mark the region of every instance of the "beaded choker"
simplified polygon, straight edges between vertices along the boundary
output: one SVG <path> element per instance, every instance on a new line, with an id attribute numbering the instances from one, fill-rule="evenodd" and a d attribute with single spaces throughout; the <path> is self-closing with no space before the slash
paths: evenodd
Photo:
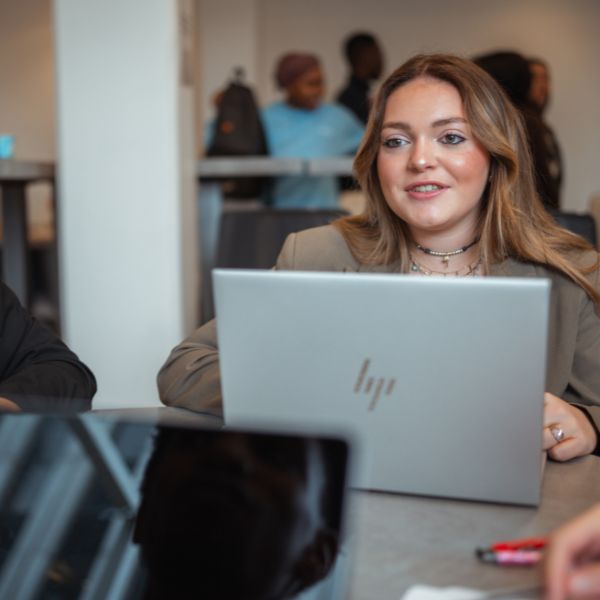
<path id="1" fill-rule="evenodd" d="M 451 257 L 461 254 L 465 252 L 479 242 L 479 236 L 473 240 L 473 241 L 466 245 L 460 248 L 452 250 L 446 251 L 438 251 L 428 248 L 424 247 L 417 243 L 415 243 L 417 249 L 426 254 L 437 257 L 440 257 L 445 267 L 447 267 Z"/>

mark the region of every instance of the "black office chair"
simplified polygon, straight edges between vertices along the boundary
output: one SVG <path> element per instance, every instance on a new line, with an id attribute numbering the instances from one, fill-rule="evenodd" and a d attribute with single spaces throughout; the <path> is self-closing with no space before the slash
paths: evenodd
<path id="1" fill-rule="evenodd" d="M 280 209 L 251 207 L 227 210 L 221 216 L 219 237 L 215 262 L 215 267 L 224 268 L 269 269 L 274 266 L 278 255 L 286 238 L 289 234 L 313 227 L 325 225 L 350 213 L 341 209 Z M 201 322 L 205 322 L 214 317 L 214 311 L 212 292 L 212 280 L 204 282 Z"/>
<path id="2" fill-rule="evenodd" d="M 557 210 L 551 210 L 550 212 L 558 224 L 562 227 L 570 231 L 579 235 L 590 242 L 593 246 L 597 247 L 596 225 L 592 214 L 581 214 L 569 212 L 564 212 Z"/>
<path id="3" fill-rule="evenodd" d="M 275 263 L 286 237 L 291 233 L 326 224 L 348 214 L 346 211 L 335 209 L 284 209 L 260 208 L 235 210 L 222 214 L 216 262 L 216 267 L 237 268 L 271 268 Z"/>

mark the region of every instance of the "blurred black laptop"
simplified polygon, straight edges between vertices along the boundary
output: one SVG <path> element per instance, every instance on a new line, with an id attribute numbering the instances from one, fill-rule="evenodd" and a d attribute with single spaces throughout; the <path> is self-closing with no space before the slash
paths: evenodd
<path id="1" fill-rule="evenodd" d="M 210 598 L 214 600 L 237 597 L 275 598 L 282 584 L 313 600 L 345 597 L 344 567 L 338 559 L 342 536 L 347 444 L 342 440 L 317 436 L 279 435 L 192 427 L 191 421 L 183 425 L 144 423 L 89 415 L 66 417 L 31 415 L 0 415 L 0 598 L 15 600 L 36 599 L 137 600 L 163 598 Z M 312 552 L 320 542 L 328 546 L 321 554 L 329 562 L 318 564 Z M 310 560 L 306 560 L 307 548 L 311 548 Z"/>

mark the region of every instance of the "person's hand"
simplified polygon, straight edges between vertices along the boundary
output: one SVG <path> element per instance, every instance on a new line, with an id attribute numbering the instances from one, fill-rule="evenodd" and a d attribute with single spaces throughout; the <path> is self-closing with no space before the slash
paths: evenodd
<path id="1" fill-rule="evenodd" d="M 594 429 L 586 416 L 580 409 L 549 393 L 544 393 L 544 418 L 543 449 L 548 451 L 548 455 L 553 459 L 559 461 L 566 461 L 579 456 L 590 454 L 595 449 L 597 441 Z"/>
<path id="2" fill-rule="evenodd" d="M 0 397 L 0 412 L 20 412 L 19 406 L 10 400 L 6 399 L 7 398 Z"/>
<path id="3" fill-rule="evenodd" d="M 544 562 L 544 578 L 546 590 L 546 600 L 581 599 L 600 598 L 600 504 L 593 508 L 562 527 L 550 536 Z"/>

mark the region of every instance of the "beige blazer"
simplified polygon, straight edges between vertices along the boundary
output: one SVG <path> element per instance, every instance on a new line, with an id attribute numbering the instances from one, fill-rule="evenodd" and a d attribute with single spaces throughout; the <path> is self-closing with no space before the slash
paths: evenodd
<path id="1" fill-rule="evenodd" d="M 570 402 L 586 406 L 596 424 L 600 427 L 600 314 L 583 290 L 564 277 L 541 266 L 509 260 L 492 268 L 493 276 L 544 277 L 552 280 L 548 365 L 546 390 Z M 173 350 L 158 376 L 158 384 L 161 400 L 164 404 L 222 415 L 222 408 L 216 330 L 214 319 L 197 330 Z M 398 272 L 398 265 L 366 266 L 356 261 L 338 230 L 331 226 L 323 226 L 288 236 L 274 268 L 282 270 L 305 270 L 343 272 Z M 593 274 L 594 286 L 600 290 L 600 270 Z"/>

